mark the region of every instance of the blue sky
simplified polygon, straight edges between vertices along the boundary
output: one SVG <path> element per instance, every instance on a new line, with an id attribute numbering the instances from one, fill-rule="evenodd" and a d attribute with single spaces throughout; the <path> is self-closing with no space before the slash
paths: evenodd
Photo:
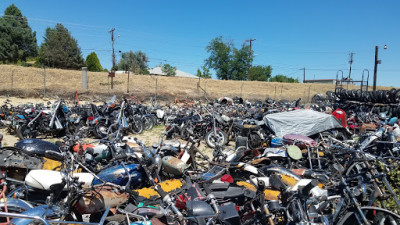
<path id="1" fill-rule="evenodd" d="M 233 41 L 238 48 L 246 39 L 254 38 L 253 47 L 256 56 L 252 65 L 272 65 L 273 75 L 283 74 L 303 80 L 303 72 L 300 68 L 306 67 L 306 79 L 321 78 L 335 78 L 337 70 L 342 69 L 347 76 L 349 65 L 349 53 L 354 52 L 354 59 L 352 77 L 360 80 L 363 69 L 369 69 L 371 84 L 373 75 L 375 46 L 379 45 L 379 58 L 383 61 L 378 67 L 378 85 L 400 87 L 400 25 L 400 0 L 285 0 L 275 1 L 203 0 L 195 1 L 161 0 L 157 1 L 147 0 L 143 1 L 125 0 L 116 1 L 94 0 L 40 0 L 36 1 L 22 0 L 1 0 L 0 5 L 1 15 L 7 6 L 14 3 L 28 19 L 29 25 L 37 32 L 38 44 L 42 42 L 45 29 L 59 23 L 64 24 L 78 41 L 84 57 L 94 50 L 98 54 L 102 67 L 111 68 L 111 40 L 108 32 L 111 28 L 116 27 L 115 35 L 120 37 L 116 39 L 115 48 L 119 59 L 118 51 L 141 50 L 147 54 L 150 60 L 149 66 L 152 67 L 161 63 L 168 63 L 183 71 L 195 74 L 197 69 L 202 66 L 208 55 L 205 48 L 212 38 L 220 36 Z M 389 47 L 386 51 L 382 49 L 385 44 Z"/>

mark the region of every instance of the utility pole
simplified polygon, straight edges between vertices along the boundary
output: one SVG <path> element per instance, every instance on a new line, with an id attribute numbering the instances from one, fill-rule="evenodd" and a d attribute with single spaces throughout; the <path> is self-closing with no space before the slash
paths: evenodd
<path id="1" fill-rule="evenodd" d="M 246 40 L 244 41 L 249 42 L 249 48 L 250 46 L 249 50 L 248 65 L 249 63 L 248 72 L 248 80 L 250 80 L 250 74 L 251 60 L 252 44 L 252 42 L 256 40 L 257 39 L 248 39 L 250 40 Z"/>
<path id="2" fill-rule="evenodd" d="M 304 82 L 306 78 L 305 77 L 305 67 L 304 67 L 301 69 L 299 70 L 303 70 L 303 83 L 306 83 Z"/>
<path id="3" fill-rule="evenodd" d="M 350 56 L 349 62 L 350 66 L 348 79 L 347 86 L 348 89 L 349 82 L 351 81 L 351 76 L 352 66 L 351 68 L 353 61 L 353 57 L 354 53 L 352 52 L 349 54 Z"/>
<path id="4" fill-rule="evenodd" d="M 108 32 L 111 33 L 112 49 L 112 67 L 111 71 L 113 71 L 115 68 L 115 58 L 114 43 L 115 43 L 114 34 L 115 28 L 113 28 Z M 111 89 L 113 89 L 113 76 L 111 76 Z"/>
<path id="5" fill-rule="evenodd" d="M 380 62 L 382 61 L 378 60 L 378 46 L 375 46 L 375 55 L 374 70 L 373 88 L 373 91 L 376 91 L 377 74 L 377 68 L 378 64 L 382 63 Z"/>
<path id="6" fill-rule="evenodd" d="M 373 89 L 373 91 L 376 91 L 377 73 L 377 68 L 378 64 L 381 64 L 381 60 L 378 59 L 378 46 L 375 46 L 375 59 L 374 74 Z M 385 51 L 387 49 L 387 45 L 385 44 L 383 48 L 384 48 Z"/>

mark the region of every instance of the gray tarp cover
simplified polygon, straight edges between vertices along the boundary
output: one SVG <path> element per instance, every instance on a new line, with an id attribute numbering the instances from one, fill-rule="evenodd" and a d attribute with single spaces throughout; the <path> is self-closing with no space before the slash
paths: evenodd
<path id="1" fill-rule="evenodd" d="M 299 134 L 309 136 L 331 129 L 338 128 L 343 128 L 339 121 L 333 116 L 329 114 L 322 113 L 311 110 L 294 110 L 294 111 L 278 113 L 266 115 L 264 119 L 265 124 L 270 127 L 277 137 L 281 138 L 287 134 Z"/>

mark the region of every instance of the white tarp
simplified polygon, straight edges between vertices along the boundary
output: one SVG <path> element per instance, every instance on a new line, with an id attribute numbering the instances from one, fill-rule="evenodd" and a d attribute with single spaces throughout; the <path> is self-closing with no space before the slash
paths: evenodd
<path id="1" fill-rule="evenodd" d="M 270 127 L 273 132 L 280 138 L 287 134 L 299 134 L 309 136 L 331 129 L 338 128 L 343 128 L 339 121 L 333 116 L 329 114 L 322 113 L 311 110 L 295 110 L 293 111 L 285 112 L 266 115 L 264 119 L 265 124 Z"/>

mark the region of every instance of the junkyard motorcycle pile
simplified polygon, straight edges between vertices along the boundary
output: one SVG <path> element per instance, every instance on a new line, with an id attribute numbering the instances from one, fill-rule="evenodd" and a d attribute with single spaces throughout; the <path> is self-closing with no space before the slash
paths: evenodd
<path id="1" fill-rule="evenodd" d="M 387 115 L 367 114 L 361 119 L 355 119 L 352 113 L 337 109 L 332 115 L 311 110 L 298 109 L 298 103 L 279 103 L 271 102 L 248 105 L 213 105 L 162 109 L 154 114 L 165 121 L 166 128 L 157 144 L 146 146 L 138 139 L 124 136 L 124 109 L 129 108 L 127 101 L 122 101 L 113 117 L 117 118 L 105 133 L 106 137 L 94 143 L 83 143 L 84 129 L 79 129 L 64 136 L 63 141 L 55 144 L 37 139 L 23 139 L 13 147 L 3 147 L 0 152 L 1 184 L 3 188 L 0 204 L 2 219 L 13 224 L 51 223 L 118 224 L 400 224 L 400 204 L 393 186 L 394 179 L 386 174 L 397 168 L 400 150 L 397 141 L 397 119 Z M 199 150 L 200 141 L 203 137 L 213 148 L 212 158 L 205 155 Z M 167 139 L 178 135 L 185 139 L 185 143 Z"/>

